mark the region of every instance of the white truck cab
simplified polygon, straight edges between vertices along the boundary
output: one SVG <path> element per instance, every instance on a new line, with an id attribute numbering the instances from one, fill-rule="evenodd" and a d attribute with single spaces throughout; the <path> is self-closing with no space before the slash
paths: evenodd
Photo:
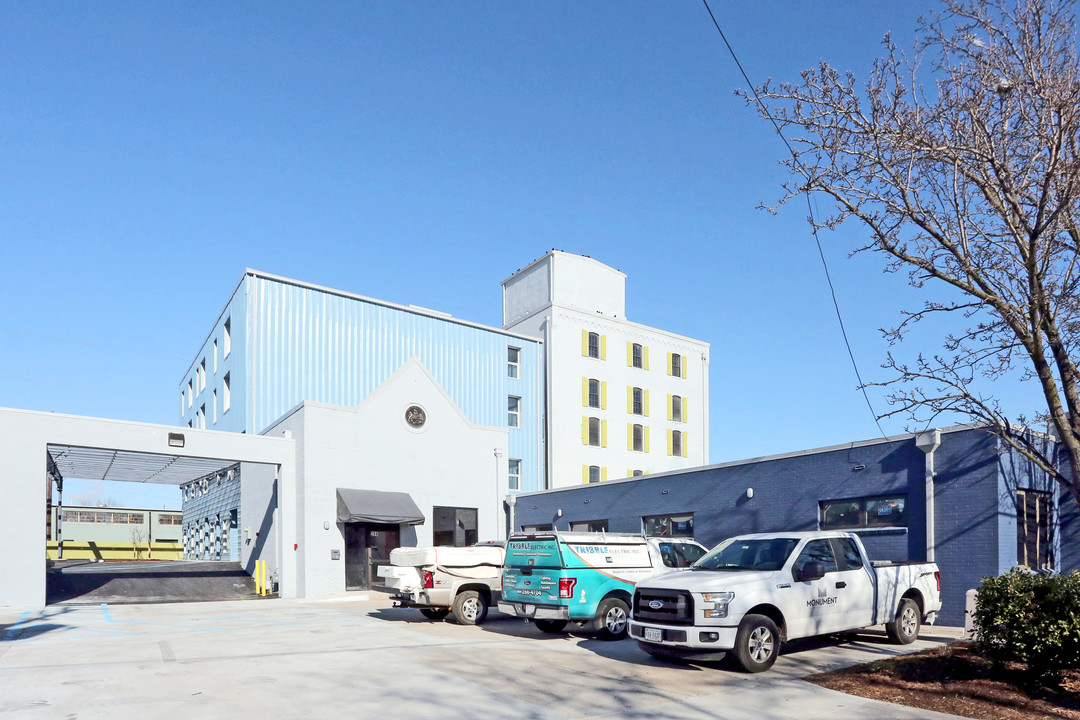
<path id="1" fill-rule="evenodd" d="M 785 640 L 855 630 L 883 623 L 892 641 L 904 644 L 914 641 L 923 622 L 932 622 L 941 608 L 939 571 L 934 563 L 872 564 L 858 536 L 844 532 L 796 532 L 738 536 L 724 541 L 686 570 L 638 582 L 634 593 L 629 634 L 650 654 L 714 660 L 730 651 L 745 671 L 757 672 L 771 668 Z"/>

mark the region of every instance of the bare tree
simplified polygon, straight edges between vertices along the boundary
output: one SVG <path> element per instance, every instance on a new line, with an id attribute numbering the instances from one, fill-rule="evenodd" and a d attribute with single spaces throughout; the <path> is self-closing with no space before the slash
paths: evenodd
<path id="1" fill-rule="evenodd" d="M 1080 502 L 1080 395 L 1076 359 L 1080 328 L 1078 297 L 1080 226 L 1080 73 L 1071 0 L 944 0 L 940 12 L 919 21 L 919 40 L 910 56 L 900 51 L 888 35 L 865 83 L 824 63 L 803 73 L 799 83 L 766 83 L 747 98 L 788 135 L 794 155 L 785 162 L 796 179 L 786 184 L 781 204 L 807 192 L 825 193 L 836 205 L 830 216 L 813 220 L 818 230 L 854 220 L 869 232 L 867 242 L 855 251 L 883 253 L 888 271 L 906 271 L 911 285 L 922 290 L 923 306 L 903 311 L 899 325 L 883 331 L 891 343 L 899 342 L 915 322 L 937 315 L 954 329 L 942 339 L 941 351 L 907 363 L 888 353 L 886 379 L 870 385 L 888 386 L 889 415 L 905 414 L 921 423 L 952 411 L 989 425 L 1009 444 L 1066 486 Z M 1019 376 L 1037 383 L 1045 402 L 1024 415 L 1011 416 L 992 393 L 993 381 Z M 1057 452 L 1034 439 L 1031 429 L 1045 424 L 1060 441 Z M 1059 464 L 1054 454 L 1063 452 L 1069 462 Z M 923 73 L 933 84 L 922 85 Z"/>

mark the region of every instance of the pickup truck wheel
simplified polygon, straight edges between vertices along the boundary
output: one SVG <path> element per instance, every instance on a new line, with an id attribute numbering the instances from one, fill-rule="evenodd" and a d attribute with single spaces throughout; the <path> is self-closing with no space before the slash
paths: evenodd
<path id="1" fill-rule="evenodd" d="M 482 623 L 486 616 L 488 609 L 487 603 L 482 595 L 478 591 L 469 590 L 459 593 L 455 598 L 453 604 L 453 613 L 457 621 L 464 625 L 477 625 Z"/>
<path id="2" fill-rule="evenodd" d="M 542 619 L 534 621 L 536 626 L 541 632 L 552 634 L 561 632 L 567 624 L 567 621 L 563 620 L 550 620 Z"/>
<path id="3" fill-rule="evenodd" d="M 886 624 L 887 635 L 892 642 L 899 644 L 911 644 L 918 636 L 921 625 L 921 618 L 917 604 L 911 598 L 905 598 L 900 601 L 895 620 Z"/>
<path id="4" fill-rule="evenodd" d="M 629 606 L 623 601 L 616 598 L 608 598 L 601 602 L 598 609 L 597 616 L 599 623 L 599 637 L 604 640 L 618 640 L 627 636 L 628 626 Z"/>
<path id="5" fill-rule="evenodd" d="M 440 620 L 445 618 L 450 613 L 449 609 L 443 608 L 424 608 L 419 611 L 426 617 L 432 620 Z"/>
<path id="6" fill-rule="evenodd" d="M 772 620 L 766 616 L 751 614 L 744 618 L 737 632 L 733 654 L 738 665 L 748 673 L 762 672 L 772 667 L 779 653 L 780 639 L 778 628 Z"/>

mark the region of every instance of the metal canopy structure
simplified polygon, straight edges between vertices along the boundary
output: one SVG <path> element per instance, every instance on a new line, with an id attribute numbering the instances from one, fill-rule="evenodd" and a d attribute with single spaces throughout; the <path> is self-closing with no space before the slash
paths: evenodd
<path id="1" fill-rule="evenodd" d="M 224 471 L 236 463 L 231 460 L 209 459 L 84 447 L 48 444 L 47 449 L 50 461 L 50 469 L 55 468 L 64 479 L 103 480 L 178 485 L 206 475 Z"/>

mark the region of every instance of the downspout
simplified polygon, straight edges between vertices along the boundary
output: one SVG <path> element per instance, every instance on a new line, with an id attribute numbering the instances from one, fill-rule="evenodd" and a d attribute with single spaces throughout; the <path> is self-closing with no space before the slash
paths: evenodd
<path id="1" fill-rule="evenodd" d="M 925 453 L 925 494 L 926 562 L 935 562 L 935 547 L 936 543 L 935 530 L 935 472 L 934 453 L 941 443 L 941 437 L 940 430 L 935 429 L 916 435 L 916 446 Z"/>

